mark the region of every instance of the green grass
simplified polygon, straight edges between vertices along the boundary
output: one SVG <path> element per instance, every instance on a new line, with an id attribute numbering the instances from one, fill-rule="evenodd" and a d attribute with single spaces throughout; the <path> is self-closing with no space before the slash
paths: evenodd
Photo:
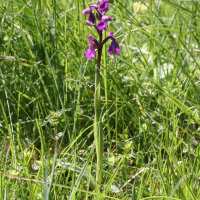
<path id="1" fill-rule="evenodd" d="M 96 153 L 93 128 L 94 118 L 95 67 L 96 59 L 88 61 L 85 57 L 85 53 L 88 48 L 88 35 L 98 38 L 97 33 L 85 24 L 86 17 L 81 14 L 82 10 L 94 2 L 87 0 L 76 1 L 36 0 L 2 0 L 0 4 L 0 125 L 0 199 L 88 199 L 128 199 L 132 200 L 157 199 L 199 199 L 200 153 L 199 141 L 200 137 L 200 93 L 199 78 L 200 72 L 199 45 L 200 41 L 199 26 L 200 11 L 198 1 L 146 0 L 137 5 L 131 0 L 117 0 L 111 5 L 108 14 L 114 19 L 109 25 L 109 30 L 114 32 L 121 49 L 120 55 L 113 57 L 107 53 L 108 41 L 103 51 L 101 67 L 101 113 L 104 137 L 103 175 L 101 185 L 96 183 Z"/>

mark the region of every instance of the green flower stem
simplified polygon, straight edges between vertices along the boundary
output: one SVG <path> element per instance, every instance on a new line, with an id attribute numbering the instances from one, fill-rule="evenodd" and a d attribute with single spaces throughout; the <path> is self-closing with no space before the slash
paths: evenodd
<path id="1" fill-rule="evenodd" d="M 102 49 L 102 32 L 99 32 L 100 39 L 98 53 L 97 65 L 95 75 L 95 88 L 94 107 L 95 112 L 94 125 L 94 134 L 96 146 L 97 165 L 96 176 L 96 180 L 99 185 L 101 184 L 102 173 L 103 159 L 103 151 L 104 147 L 103 140 L 103 131 L 101 118 L 101 114 L 100 95 L 100 68 Z"/>
<path id="2" fill-rule="evenodd" d="M 105 94 L 105 98 L 106 112 L 107 110 L 106 114 L 107 126 L 108 136 L 108 140 L 110 144 L 109 145 L 109 149 L 111 149 L 111 135 L 110 131 L 109 116 L 108 98 L 108 93 L 107 78 L 107 68 L 106 51 L 107 53 L 106 45 L 104 45 L 103 48 L 103 52 L 104 68 L 104 82 Z M 104 31 L 103 37 L 105 40 L 106 36 L 106 31 Z"/>

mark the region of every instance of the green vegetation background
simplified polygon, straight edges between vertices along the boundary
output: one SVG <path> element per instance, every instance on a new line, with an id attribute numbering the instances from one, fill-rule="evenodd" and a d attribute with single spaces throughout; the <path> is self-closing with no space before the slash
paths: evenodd
<path id="1" fill-rule="evenodd" d="M 113 31 L 122 51 L 115 58 L 107 53 L 108 41 L 103 53 L 101 72 L 101 101 L 104 132 L 104 146 L 103 179 L 101 187 L 95 183 L 95 173 L 96 167 L 95 146 L 93 134 L 94 105 L 94 79 L 96 59 L 88 60 L 84 57 L 89 44 L 88 35 L 98 38 L 97 34 L 93 28 L 86 26 L 85 21 L 88 17 L 81 14 L 82 10 L 94 2 L 87 0 L 69 0 L 65 1 L 51 0 L 9 0 L 0 2 L 0 155 L 0 199 L 123 199 L 200 199 L 199 185 L 200 169 L 199 129 L 200 119 L 200 89 L 199 82 L 200 72 L 199 45 L 200 39 L 199 28 L 200 6 L 198 1 L 144 0 L 146 1 L 115 0 L 107 14 L 114 19 L 109 25 L 109 31 Z"/>

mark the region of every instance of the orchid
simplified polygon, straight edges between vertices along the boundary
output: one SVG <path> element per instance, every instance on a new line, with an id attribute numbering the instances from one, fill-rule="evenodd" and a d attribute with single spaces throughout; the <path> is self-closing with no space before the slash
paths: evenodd
<path id="1" fill-rule="evenodd" d="M 83 15 L 88 15 L 89 13 L 89 18 L 85 22 L 87 25 L 92 26 L 97 30 L 99 37 L 99 41 L 98 41 L 89 34 L 88 38 L 89 42 L 89 47 L 87 50 L 85 55 L 87 59 L 89 59 L 94 58 L 96 54 L 95 50 L 97 50 L 98 55 L 95 76 L 95 85 L 94 108 L 95 113 L 94 118 L 94 135 L 96 147 L 97 162 L 96 179 L 98 184 L 101 184 L 102 171 L 103 165 L 103 148 L 104 144 L 103 137 L 103 130 L 101 117 L 101 113 L 100 90 L 100 74 L 101 58 L 103 46 L 108 40 L 112 40 L 111 44 L 108 48 L 108 52 L 112 55 L 116 55 L 119 54 L 120 50 L 119 44 L 116 41 L 113 32 L 109 32 L 109 34 L 103 41 L 103 33 L 102 35 L 103 30 L 107 31 L 108 29 L 108 22 L 113 20 L 112 18 L 106 15 L 105 16 L 105 12 L 109 11 L 109 7 L 108 4 L 114 2 L 114 0 L 103 0 L 100 4 L 96 3 L 97 4 L 92 5 L 88 8 L 84 9 L 82 12 Z M 92 12 L 96 10 L 96 15 Z M 94 22 L 98 21 L 98 23 Z"/>

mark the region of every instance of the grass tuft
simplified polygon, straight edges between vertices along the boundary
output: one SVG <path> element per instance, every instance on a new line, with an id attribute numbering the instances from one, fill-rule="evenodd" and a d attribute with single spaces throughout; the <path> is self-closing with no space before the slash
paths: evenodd
<path id="1" fill-rule="evenodd" d="M 142 1 L 116 0 L 110 6 L 109 16 L 113 18 L 114 23 L 109 23 L 109 30 L 114 33 L 121 49 L 120 54 L 114 57 L 107 54 L 108 42 L 103 50 L 101 71 L 99 75 L 100 93 L 101 98 L 99 102 L 103 135 L 102 184 L 96 182 L 97 169 L 93 126 L 95 117 L 94 106 L 96 58 L 89 61 L 85 58 L 85 53 L 88 47 L 88 34 L 98 37 L 95 31 L 85 24 L 86 17 L 81 14 L 83 9 L 94 3 L 88 0 L 77 1 L 35 0 L 1 0 L 0 5 L 0 127 L 0 199 L 119 199 L 141 199 L 191 199 L 195 200 L 200 198 L 199 182 L 200 170 L 200 163 L 199 159 L 200 151 L 199 143 L 200 107 L 199 101 L 200 97 L 199 74 L 200 65 L 199 52 L 199 20 L 200 14 L 198 1 L 172 1 L 166 0 L 158 1 L 146 0 Z"/>

